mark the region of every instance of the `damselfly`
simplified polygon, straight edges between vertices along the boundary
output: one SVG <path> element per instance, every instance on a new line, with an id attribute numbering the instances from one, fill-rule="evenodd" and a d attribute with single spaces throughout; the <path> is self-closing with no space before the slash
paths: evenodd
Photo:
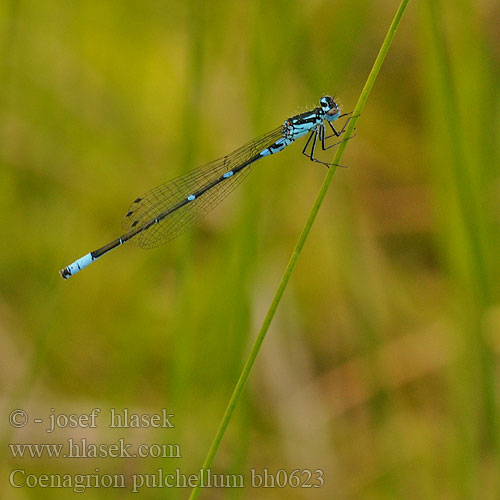
<path id="1" fill-rule="evenodd" d="M 85 255 L 60 271 L 62 278 L 67 279 L 107 253 L 130 240 L 134 241 L 142 248 L 153 248 L 177 236 L 212 209 L 238 185 L 249 172 L 253 164 L 262 158 L 279 152 L 303 135 L 310 134 L 302 151 L 311 161 L 330 166 L 314 156 L 318 143 L 324 151 L 338 145 L 341 141 L 327 145 L 327 140 L 333 137 L 339 138 L 344 132 L 350 117 L 345 123 L 341 130 L 337 131 L 331 122 L 349 114 L 340 115 L 340 107 L 331 96 L 323 96 L 320 100 L 320 106 L 311 111 L 305 112 L 287 119 L 283 125 L 257 138 L 226 156 L 200 167 L 149 191 L 134 200 L 124 218 L 122 225 L 125 234 L 102 247 Z M 333 134 L 327 135 L 326 124 L 327 123 Z"/>

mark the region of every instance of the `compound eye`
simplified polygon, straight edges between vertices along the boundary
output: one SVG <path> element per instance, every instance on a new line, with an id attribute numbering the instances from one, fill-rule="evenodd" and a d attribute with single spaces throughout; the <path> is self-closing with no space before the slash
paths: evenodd
<path id="1" fill-rule="evenodd" d="M 331 96 L 325 95 L 320 99 L 320 103 L 322 107 L 325 111 L 329 113 L 332 108 L 338 108 L 338 107 L 334 100 Z"/>

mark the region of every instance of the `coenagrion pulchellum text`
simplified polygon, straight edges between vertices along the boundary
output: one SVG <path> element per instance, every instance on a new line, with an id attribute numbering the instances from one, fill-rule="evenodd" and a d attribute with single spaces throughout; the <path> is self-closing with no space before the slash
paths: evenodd
<path id="1" fill-rule="evenodd" d="M 177 236 L 192 224 L 212 209 L 238 185 L 249 172 L 253 163 L 262 158 L 281 151 L 297 139 L 310 133 L 302 152 L 312 161 L 329 166 L 329 164 L 319 160 L 314 155 L 318 142 L 323 150 L 330 149 L 340 143 L 327 145 L 326 141 L 332 137 L 340 137 L 345 130 L 348 120 L 339 132 L 331 123 L 347 114 L 341 115 L 339 106 L 331 96 L 323 96 L 320 100 L 320 106 L 311 111 L 305 112 L 287 119 L 283 125 L 241 147 L 224 157 L 202 166 L 151 190 L 134 200 L 124 218 L 122 226 L 126 232 L 120 237 L 100 248 L 85 255 L 60 271 L 62 278 L 67 279 L 110 251 L 128 241 L 133 240 L 142 248 L 153 248 Z M 329 125 L 334 135 L 327 136 L 325 124 Z"/>

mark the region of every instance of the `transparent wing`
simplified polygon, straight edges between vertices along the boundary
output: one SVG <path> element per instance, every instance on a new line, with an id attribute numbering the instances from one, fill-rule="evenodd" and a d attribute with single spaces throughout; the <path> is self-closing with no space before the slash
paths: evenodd
<path id="1" fill-rule="evenodd" d="M 283 127 L 281 126 L 272 131 L 252 141 L 220 159 L 210 162 L 147 192 L 135 199 L 124 218 L 122 224 L 123 229 L 127 231 L 133 230 L 144 226 L 191 195 L 220 178 L 223 174 L 235 169 L 283 136 Z M 194 200 L 175 210 L 159 222 L 142 231 L 132 239 L 140 248 L 150 249 L 158 246 L 176 237 L 205 215 L 224 199 L 249 173 L 252 165 L 248 165 L 239 172 L 217 184 Z"/>

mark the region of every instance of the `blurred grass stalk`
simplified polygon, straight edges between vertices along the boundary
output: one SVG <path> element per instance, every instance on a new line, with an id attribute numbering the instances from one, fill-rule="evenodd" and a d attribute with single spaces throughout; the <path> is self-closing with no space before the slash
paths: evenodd
<path id="1" fill-rule="evenodd" d="M 335 173 L 337 167 L 331 167 L 326 176 L 285 270 L 271 304 L 236 385 L 218 429 L 207 455 L 200 472 L 200 477 L 210 468 L 242 393 L 268 330 L 299 257 Z M 345 132 L 345 138 L 351 138 L 358 118 L 364 108 L 379 71 L 386 56 L 406 8 L 410 0 L 402 0 L 392 22 L 353 112 L 353 116 L 348 125 Z M 347 139 L 338 146 L 333 162 L 334 165 L 339 165 L 347 144 Z M 199 497 L 201 487 L 199 483 L 193 490 L 189 498 L 193 500 Z"/>
<path id="2" fill-rule="evenodd" d="M 451 39 L 450 32 L 444 32 L 444 7 L 439 0 L 427 0 L 424 4 L 422 23 L 427 37 L 423 46 L 429 47 L 423 63 L 428 75 L 428 115 L 435 167 L 431 172 L 435 190 L 435 201 L 444 263 L 448 271 L 452 316 L 455 326 L 450 344 L 457 347 L 457 362 L 449 373 L 450 403 L 454 428 L 449 458 L 457 498 L 495 498 L 495 492 L 500 491 L 500 433 L 494 355 L 487 315 L 493 304 L 493 281 L 496 271 L 493 256 L 495 251 L 494 222 L 489 214 L 488 205 L 492 170 L 498 161 L 487 141 L 491 136 L 491 109 L 499 92 L 490 84 L 495 70 L 486 66 L 493 58 L 485 58 L 486 50 L 483 35 L 473 23 L 478 17 L 477 7 L 467 0 L 463 0 L 453 7 L 460 14 L 454 19 L 458 42 Z M 455 53 L 459 59 L 453 61 Z"/>

